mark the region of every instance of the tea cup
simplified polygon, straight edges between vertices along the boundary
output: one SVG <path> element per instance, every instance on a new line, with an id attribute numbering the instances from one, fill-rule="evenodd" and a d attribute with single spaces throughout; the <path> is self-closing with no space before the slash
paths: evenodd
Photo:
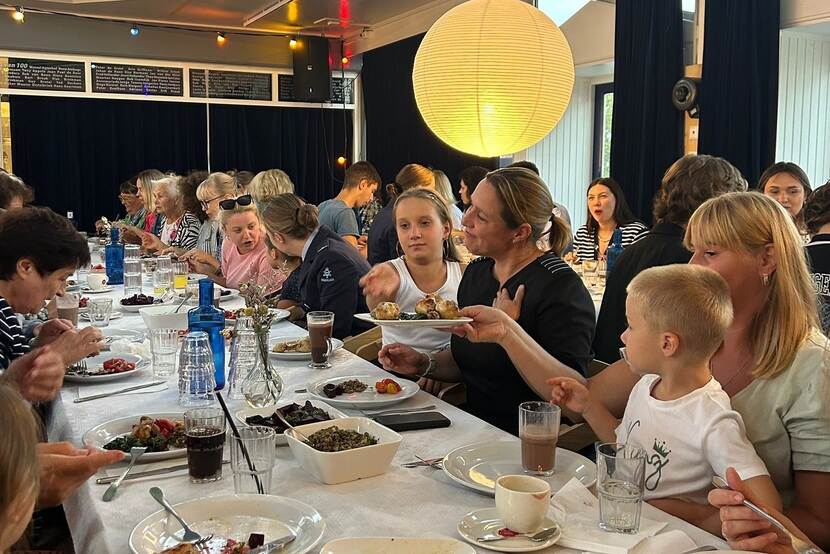
<path id="1" fill-rule="evenodd" d="M 495 486 L 495 498 L 497 511 L 505 526 L 516 533 L 531 533 L 537 531 L 541 526 L 547 513 L 550 499 L 550 484 L 542 479 L 525 475 L 504 475 L 497 480 Z"/>
<path id="2" fill-rule="evenodd" d="M 87 282 L 91 290 L 101 290 L 106 286 L 107 282 L 107 275 L 100 273 L 89 273 L 87 277 Z"/>

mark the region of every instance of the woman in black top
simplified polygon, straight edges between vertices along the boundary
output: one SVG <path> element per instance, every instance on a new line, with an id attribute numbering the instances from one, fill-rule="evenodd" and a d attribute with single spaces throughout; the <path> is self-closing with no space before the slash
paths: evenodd
<path id="1" fill-rule="evenodd" d="M 805 245 L 810 269 L 811 277 L 819 299 L 819 314 L 823 331 L 826 336 L 830 331 L 830 181 L 814 191 L 805 204 L 802 212 L 805 225 L 811 236 L 810 244 Z"/>
<path id="2" fill-rule="evenodd" d="M 367 244 L 367 260 L 372 265 L 385 262 L 399 257 L 401 253 L 398 247 L 398 240 L 393 212 L 395 198 L 407 190 L 417 187 L 422 187 L 435 190 L 435 182 L 433 172 L 426 167 L 416 164 L 407 164 L 396 175 L 395 182 L 387 185 L 387 194 L 390 198 L 386 205 L 375 216 L 368 233 Z"/>
<path id="3" fill-rule="evenodd" d="M 568 242 L 568 230 L 558 218 L 551 218 L 553 203 L 548 189 L 538 176 L 523 168 L 506 168 L 489 173 L 472 194 L 472 203 L 463 219 L 465 243 L 471 252 L 484 256 L 467 266 L 458 291 L 458 303 L 462 307 L 484 304 L 499 306 L 517 320 L 520 326 L 561 363 L 584 374 L 590 359 L 595 316 L 592 301 L 581 280 L 556 253 L 539 251 L 536 243 L 551 220 L 551 243 L 559 250 Z M 518 404 L 524 401 L 546 397 L 549 387 L 544 381 L 549 377 L 545 369 L 530 373 L 522 373 L 513 365 L 502 347 L 495 344 L 474 344 L 462 337 L 453 336 L 450 350 L 431 355 L 421 354 L 402 344 L 387 345 L 380 352 L 379 359 L 386 369 L 404 374 L 423 376 L 442 381 L 464 381 L 467 388 L 467 411 L 506 431 L 516 434 L 518 425 Z"/>

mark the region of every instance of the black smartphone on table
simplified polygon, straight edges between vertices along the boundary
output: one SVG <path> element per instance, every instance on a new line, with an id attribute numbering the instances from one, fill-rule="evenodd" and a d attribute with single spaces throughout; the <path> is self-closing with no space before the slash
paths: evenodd
<path id="1" fill-rule="evenodd" d="M 372 419 L 377 422 L 395 431 L 406 431 L 437 428 L 447 427 L 451 425 L 451 421 L 441 413 L 433 411 L 416 413 L 394 414 L 379 416 Z"/>

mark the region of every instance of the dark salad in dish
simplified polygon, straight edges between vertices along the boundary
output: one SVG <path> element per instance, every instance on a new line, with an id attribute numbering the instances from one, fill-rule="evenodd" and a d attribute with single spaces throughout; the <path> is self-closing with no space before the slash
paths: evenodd
<path id="1" fill-rule="evenodd" d="M 160 418 L 156 419 L 146 416 L 142 416 L 137 424 L 133 424 L 131 433 L 116 438 L 104 445 L 104 449 L 128 452 L 134 447 L 146 447 L 148 452 L 164 452 L 177 448 L 182 448 L 186 447 L 184 426 L 183 422 Z"/>
<path id="2" fill-rule="evenodd" d="M 310 401 L 306 401 L 304 405 L 293 403 L 278 409 L 285 419 L 293 426 L 298 426 L 313 423 L 332 420 L 331 415 L 325 411 L 312 405 Z M 287 428 L 275 414 L 266 417 L 258 415 L 250 416 L 245 419 L 246 423 L 250 425 L 261 425 L 274 428 L 277 433 L 283 433 Z"/>

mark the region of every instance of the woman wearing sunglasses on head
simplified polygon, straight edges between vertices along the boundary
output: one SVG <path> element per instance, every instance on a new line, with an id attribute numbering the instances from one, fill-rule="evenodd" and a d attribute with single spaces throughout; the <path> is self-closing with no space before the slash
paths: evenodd
<path id="1" fill-rule="evenodd" d="M 271 293 L 279 291 L 286 276 L 281 270 L 272 269 L 259 213 L 250 195 L 244 195 L 237 198 L 226 199 L 219 201 L 219 219 L 224 237 L 221 249 L 221 262 L 206 252 L 198 250 L 185 256 L 196 272 L 206 274 L 219 285 L 231 288 L 238 288 L 243 283 L 254 280 L 258 283 L 266 286 L 266 292 Z"/>

